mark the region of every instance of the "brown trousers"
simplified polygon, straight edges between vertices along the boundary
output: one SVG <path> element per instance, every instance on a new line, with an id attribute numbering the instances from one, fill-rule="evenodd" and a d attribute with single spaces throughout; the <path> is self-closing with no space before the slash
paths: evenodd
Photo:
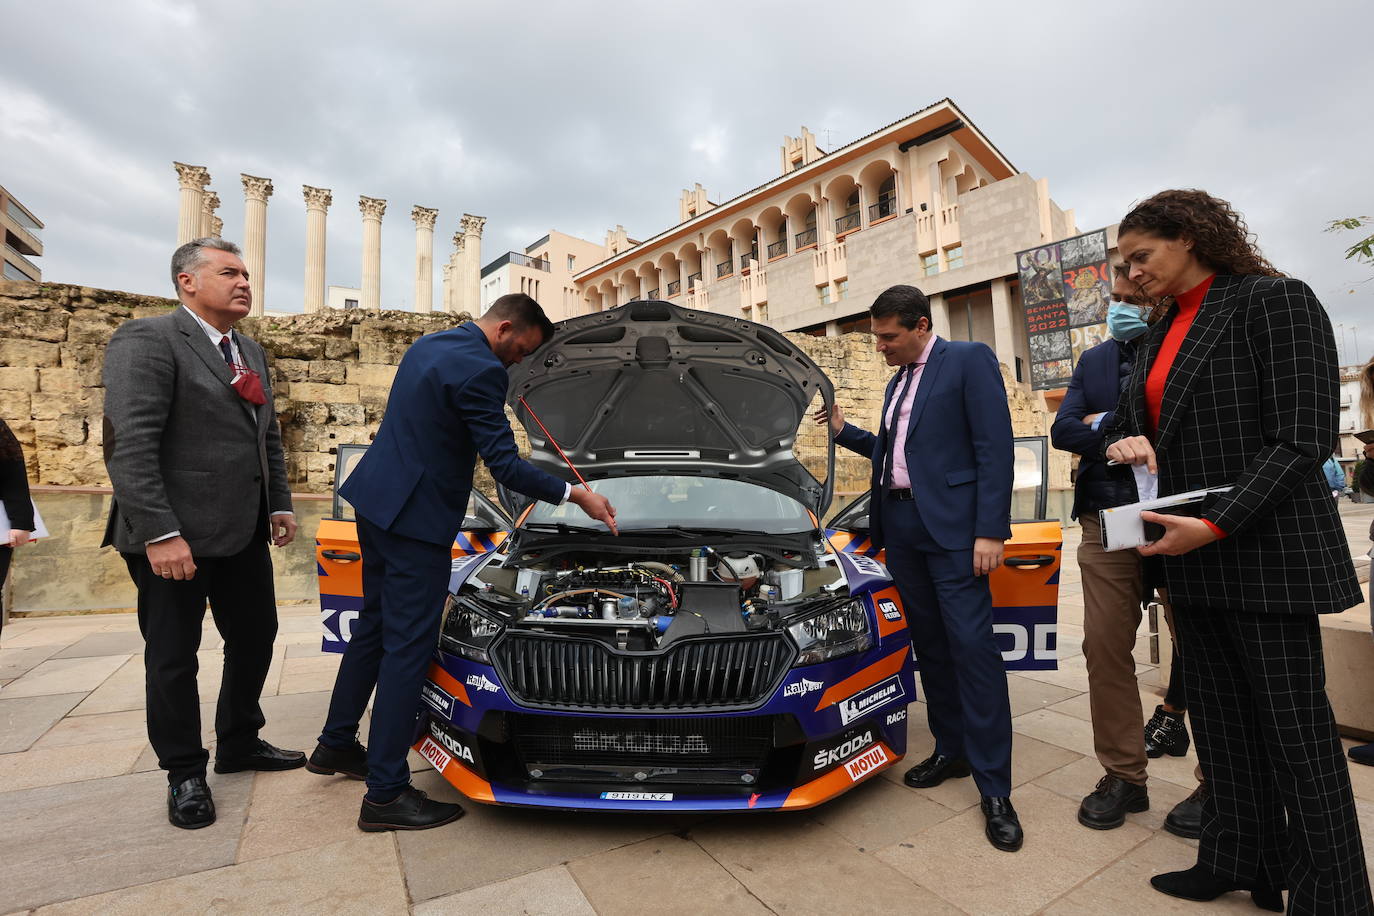
<path id="1" fill-rule="evenodd" d="M 1136 663 L 1132 653 L 1142 616 L 1142 582 L 1140 557 L 1134 550 L 1104 551 L 1101 545 L 1100 523 L 1095 512 L 1081 515 L 1082 541 L 1076 553 L 1082 580 L 1084 604 L 1084 630 L 1083 649 L 1088 673 L 1090 710 L 1096 755 L 1107 774 L 1136 785 L 1145 785 L 1147 760 L 1143 736 L 1144 719 L 1135 673 Z"/>

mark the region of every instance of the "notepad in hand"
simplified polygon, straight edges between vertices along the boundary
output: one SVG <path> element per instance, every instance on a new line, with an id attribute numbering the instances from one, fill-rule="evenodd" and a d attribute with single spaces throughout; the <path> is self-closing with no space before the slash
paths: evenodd
<path id="1" fill-rule="evenodd" d="M 1142 511 L 1185 516 L 1200 517 L 1203 511 L 1215 500 L 1216 496 L 1230 490 L 1230 486 L 1192 491 L 1138 502 L 1099 511 L 1103 550 L 1111 551 L 1139 547 L 1159 539 L 1164 533 L 1164 527 L 1157 523 L 1147 523 L 1141 517 Z"/>

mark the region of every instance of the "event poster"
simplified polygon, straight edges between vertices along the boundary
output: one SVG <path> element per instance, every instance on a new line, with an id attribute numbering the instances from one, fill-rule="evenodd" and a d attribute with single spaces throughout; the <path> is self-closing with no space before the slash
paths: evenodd
<path id="1" fill-rule="evenodd" d="M 1064 387 L 1069 384 L 1078 355 L 1107 338 L 1106 317 L 1112 283 L 1108 261 L 1105 230 L 1099 230 L 1017 253 L 1017 264 L 1026 320 L 1031 363 L 1032 389 L 1040 390 Z"/>

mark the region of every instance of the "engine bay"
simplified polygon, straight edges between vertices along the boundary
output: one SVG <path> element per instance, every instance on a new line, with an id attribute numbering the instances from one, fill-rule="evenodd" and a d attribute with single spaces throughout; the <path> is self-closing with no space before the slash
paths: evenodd
<path id="1" fill-rule="evenodd" d="M 699 546 L 676 550 L 653 549 L 625 555 L 624 562 L 616 562 L 604 548 L 592 553 L 573 550 L 497 555 L 464 583 L 452 606 L 470 605 L 496 619 L 504 626 L 591 637 L 628 650 L 654 650 L 686 636 L 778 630 L 791 617 L 848 596 L 844 577 L 833 555 L 805 556 L 789 553 Z"/>

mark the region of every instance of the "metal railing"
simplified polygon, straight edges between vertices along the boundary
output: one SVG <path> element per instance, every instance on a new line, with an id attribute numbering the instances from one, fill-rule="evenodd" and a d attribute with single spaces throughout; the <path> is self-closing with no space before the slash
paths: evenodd
<path id="1" fill-rule="evenodd" d="M 513 264 L 547 272 L 551 272 L 551 265 L 549 260 L 532 258 L 519 252 L 509 251 L 484 266 L 480 276 L 485 277 L 500 267 L 506 264 Z"/>
<path id="2" fill-rule="evenodd" d="M 690 289 L 701 285 L 702 275 L 699 271 L 688 276 L 688 285 Z"/>
<path id="3" fill-rule="evenodd" d="M 25 279 L 36 282 L 38 277 L 41 273 L 38 267 L 31 262 L 24 254 L 6 242 L 5 249 L 22 267 L 16 267 L 17 272 L 26 274 Z M 27 274 L 25 268 L 32 271 L 32 275 Z"/>
<path id="4" fill-rule="evenodd" d="M 861 217 L 858 211 L 846 214 L 840 217 L 835 220 L 835 230 L 838 235 L 847 232 L 860 228 L 861 223 Z"/>
<path id="5" fill-rule="evenodd" d="M 42 240 L 42 229 L 35 224 L 29 216 L 11 200 L 7 208 L 8 215 L 21 229 L 37 240 Z"/>
<path id="6" fill-rule="evenodd" d="M 716 275 L 718 279 L 731 275 L 733 271 L 733 261 L 729 259 L 725 261 L 721 262 L 716 265 Z"/>
<path id="7" fill-rule="evenodd" d="M 798 249 L 811 245 L 817 244 L 817 230 L 812 228 L 796 234 L 795 239 L 795 244 Z"/>
<path id="8" fill-rule="evenodd" d="M 740 269 L 748 269 L 751 260 L 757 260 L 757 255 L 753 252 L 740 256 Z"/>
<path id="9" fill-rule="evenodd" d="M 659 299 L 660 290 L 659 288 L 655 288 L 648 291 L 646 295 L 646 299 L 655 300 Z"/>
<path id="10" fill-rule="evenodd" d="M 890 216 L 895 215 L 897 210 L 897 205 L 895 197 L 881 199 L 876 203 L 869 206 L 868 210 L 870 222 Z"/>
<path id="11" fill-rule="evenodd" d="M 766 249 L 768 259 L 788 255 L 787 240 L 784 238 L 776 242 L 768 245 Z"/>
<path id="12" fill-rule="evenodd" d="M 667 294 L 669 298 L 680 294 L 681 288 L 681 280 L 676 280 L 674 281 L 670 281 L 667 286 Z"/>

